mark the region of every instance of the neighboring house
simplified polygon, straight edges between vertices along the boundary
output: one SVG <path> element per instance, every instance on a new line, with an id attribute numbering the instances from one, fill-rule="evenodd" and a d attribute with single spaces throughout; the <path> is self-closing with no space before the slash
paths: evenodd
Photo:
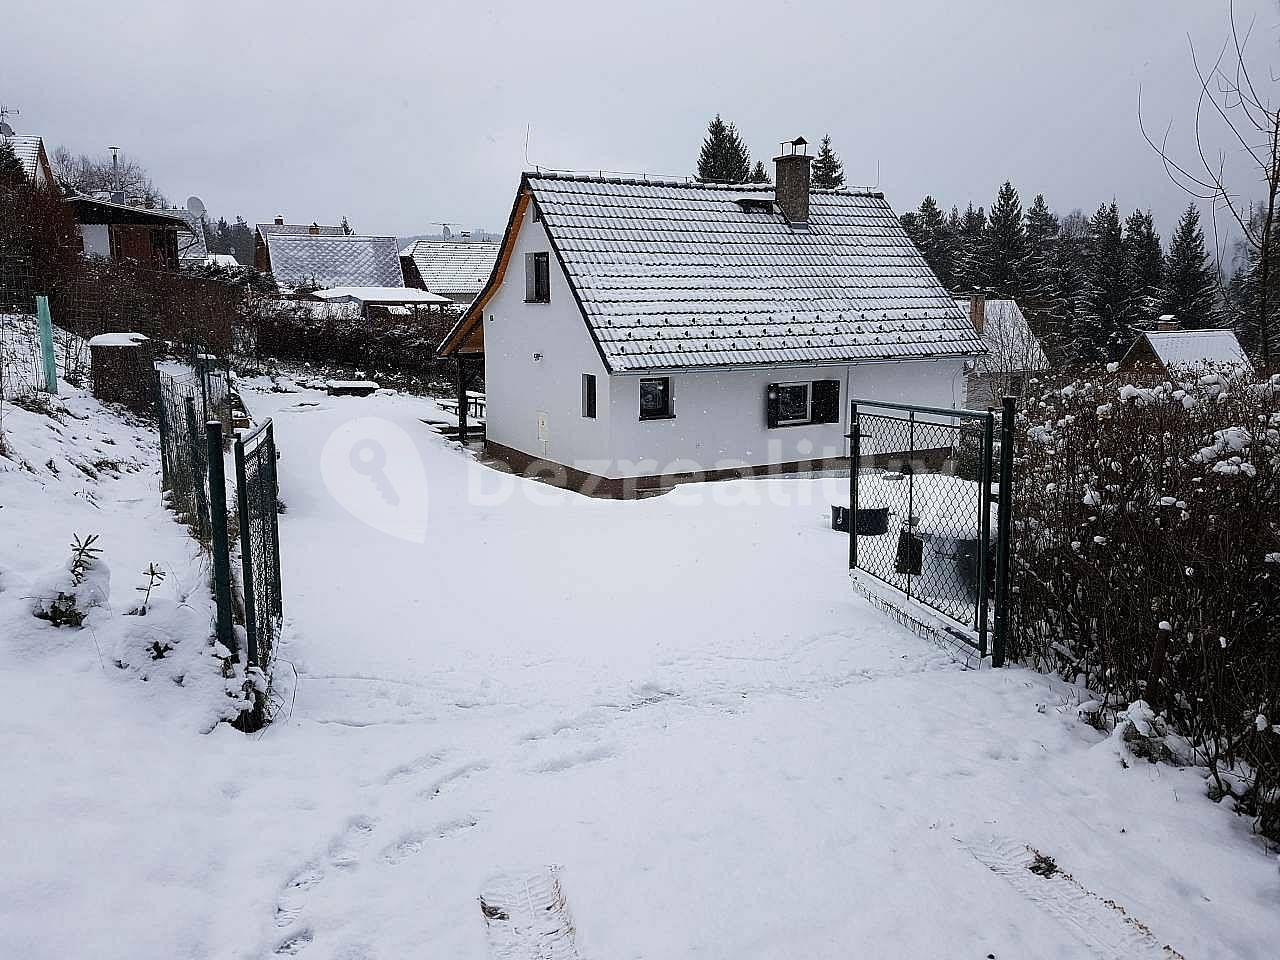
<path id="1" fill-rule="evenodd" d="M 470 304 L 480 293 L 493 270 L 500 248 L 498 243 L 465 241 L 420 239 L 412 242 L 399 252 L 406 284 L 445 296 L 460 304 Z"/>
<path id="2" fill-rule="evenodd" d="M 404 287 L 404 282 L 398 256 L 398 246 L 395 237 L 381 237 L 315 233 L 295 234 L 271 232 L 264 238 L 265 256 L 258 264 L 258 269 L 271 272 L 283 291 L 306 285 L 320 288 L 348 286 Z"/>
<path id="3" fill-rule="evenodd" d="M 0 141 L 9 145 L 22 166 L 27 178 L 37 186 L 56 189 L 57 183 L 41 137 L 32 135 L 12 135 L 0 135 Z"/>
<path id="4" fill-rule="evenodd" d="M 187 239 L 193 231 L 186 218 L 173 211 L 155 210 L 79 195 L 74 195 L 65 199 L 78 225 L 84 254 L 119 260 L 130 260 L 149 266 L 177 269 L 179 265 L 180 238 Z"/>
<path id="5" fill-rule="evenodd" d="M 526 173 L 519 185 L 498 260 L 486 287 L 442 343 L 441 356 L 484 360 L 487 451 L 518 469 L 545 469 L 559 481 L 600 493 L 623 496 L 689 476 L 718 477 L 847 464 L 847 406 L 850 396 L 955 408 L 965 361 L 984 350 L 963 312 L 937 280 L 879 192 L 810 189 L 809 157 L 793 154 L 776 158 L 775 186 L 663 182 Z"/>
<path id="6" fill-rule="evenodd" d="M 254 236 L 255 246 L 254 263 L 255 269 L 266 273 L 269 269 L 269 253 L 267 245 L 267 238 L 272 235 L 286 235 L 343 236 L 347 233 L 341 225 L 299 224 L 286 223 L 283 216 L 277 216 L 272 223 L 256 223 Z"/>
<path id="7" fill-rule="evenodd" d="M 969 297 L 956 299 L 967 312 L 972 326 L 987 348 L 986 354 L 974 360 L 966 377 L 966 407 L 981 410 L 989 407 L 999 407 L 1004 395 L 1024 396 L 1029 376 L 1049 369 L 1049 363 L 1040 343 L 1016 302 L 1011 299 L 995 300 L 976 294 Z"/>
<path id="8" fill-rule="evenodd" d="M 1122 371 L 1154 369 L 1169 377 L 1180 371 L 1218 369 L 1252 375 L 1253 366 L 1232 330 L 1216 328 L 1191 330 L 1181 329 L 1173 321 L 1162 318 L 1160 329 L 1141 333 L 1122 359 L 1118 368 Z"/>

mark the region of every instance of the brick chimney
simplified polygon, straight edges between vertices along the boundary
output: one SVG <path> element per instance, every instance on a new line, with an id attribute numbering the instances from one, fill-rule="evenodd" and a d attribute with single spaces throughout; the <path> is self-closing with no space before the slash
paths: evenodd
<path id="1" fill-rule="evenodd" d="M 275 225 L 284 225 L 285 221 L 283 215 L 277 215 L 274 220 Z"/>
<path id="2" fill-rule="evenodd" d="M 1170 314 L 1164 314 L 1159 317 L 1156 324 L 1156 330 L 1161 332 L 1174 331 L 1181 328 L 1174 315 Z"/>
<path id="3" fill-rule="evenodd" d="M 809 223 L 810 201 L 810 158 L 807 154 L 807 141 L 801 136 L 794 140 L 782 143 L 782 153 L 775 158 L 775 203 L 792 228 L 807 229 Z"/>
<path id="4" fill-rule="evenodd" d="M 320 235 L 320 228 L 317 222 L 313 222 L 308 229 L 310 235 Z"/>
<path id="5" fill-rule="evenodd" d="M 984 294 L 976 292 L 970 295 L 969 304 L 970 319 L 976 333 L 980 335 L 984 332 L 986 298 Z"/>

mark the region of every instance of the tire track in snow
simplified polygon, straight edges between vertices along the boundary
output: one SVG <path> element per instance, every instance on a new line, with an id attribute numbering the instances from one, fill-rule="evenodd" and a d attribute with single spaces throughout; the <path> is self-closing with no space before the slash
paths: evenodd
<path id="1" fill-rule="evenodd" d="M 1113 900 L 1103 898 L 1089 890 L 1073 877 L 1059 869 L 1054 862 L 1030 846 L 1000 837 L 984 841 L 960 842 L 971 855 L 1025 897 L 1064 926 L 1102 960 L 1185 960 L 1184 956 L 1167 944 L 1162 945 L 1147 927 Z"/>

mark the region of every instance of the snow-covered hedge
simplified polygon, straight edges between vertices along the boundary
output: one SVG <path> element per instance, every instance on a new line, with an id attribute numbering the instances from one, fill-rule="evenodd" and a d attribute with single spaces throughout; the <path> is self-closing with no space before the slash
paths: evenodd
<path id="1" fill-rule="evenodd" d="M 1038 667 L 1082 680 L 1116 706 L 1144 699 L 1193 742 L 1218 783 L 1245 782 L 1248 789 L 1234 792 L 1241 809 L 1258 817 L 1263 831 L 1280 838 L 1280 375 L 1268 380 L 1203 370 L 1174 382 L 1145 382 L 1114 373 L 1066 384 L 1027 400 L 1020 417 L 1013 561 L 1011 639 L 1014 654 Z"/>

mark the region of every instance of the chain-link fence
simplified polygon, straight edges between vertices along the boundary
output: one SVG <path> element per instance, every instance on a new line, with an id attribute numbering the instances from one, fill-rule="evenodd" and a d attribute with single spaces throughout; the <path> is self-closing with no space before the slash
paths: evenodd
<path id="1" fill-rule="evenodd" d="M 851 406 L 850 512 L 844 517 L 850 536 L 849 567 L 891 588 L 910 604 L 920 604 L 952 621 L 959 629 L 953 632 L 986 656 L 988 649 L 989 617 L 1007 569 L 1007 498 L 996 492 L 1008 489 L 1009 480 L 1000 474 L 995 413 L 888 404 L 857 400 Z M 1003 646 L 993 648 L 993 663 L 1003 658 Z M 997 635 L 1003 629 L 1002 606 L 997 611 Z"/>
<path id="2" fill-rule="evenodd" d="M 246 663 L 261 668 L 268 677 L 281 622 L 282 610 L 276 459 L 277 455 L 272 424 L 269 420 L 235 443 L 235 466 L 247 642 Z"/>
<path id="3" fill-rule="evenodd" d="M 157 371 L 157 417 L 159 425 L 163 488 L 168 495 L 171 508 L 189 525 L 201 543 L 208 543 L 210 532 L 207 480 L 208 469 L 204 425 L 197 410 L 197 400 L 201 395 L 199 375 L 176 377 Z"/>

